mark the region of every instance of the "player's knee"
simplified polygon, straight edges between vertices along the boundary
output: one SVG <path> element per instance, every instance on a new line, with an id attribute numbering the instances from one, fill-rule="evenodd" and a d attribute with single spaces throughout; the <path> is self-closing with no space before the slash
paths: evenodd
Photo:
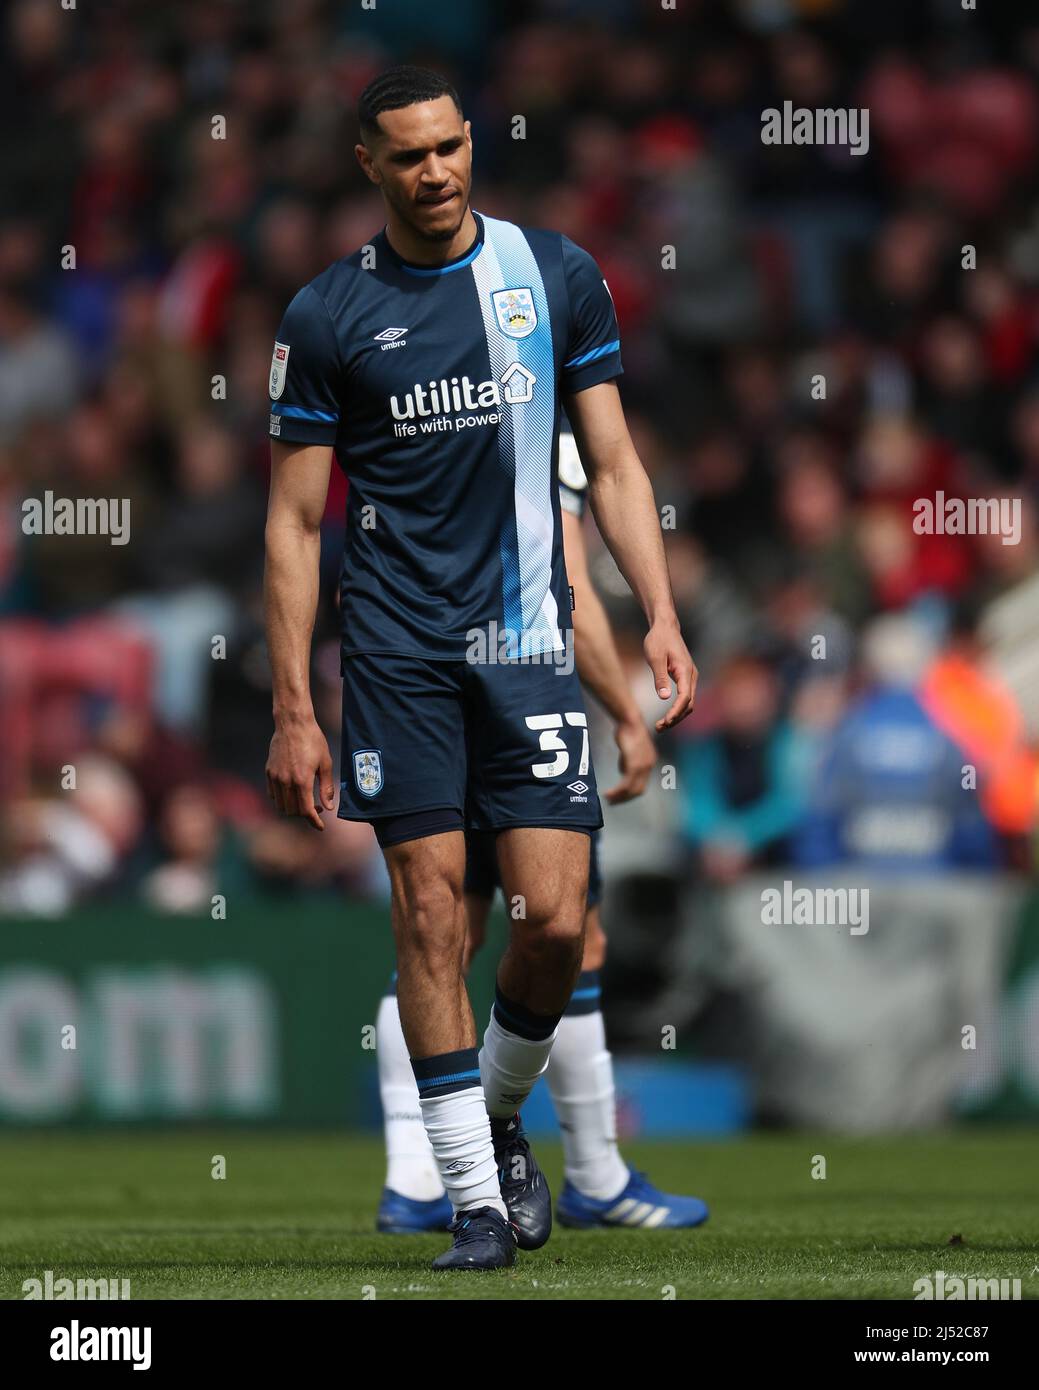
<path id="1" fill-rule="evenodd" d="M 531 911 L 524 921 L 514 923 L 513 943 L 528 958 L 547 971 L 558 969 L 571 962 L 576 952 L 580 950 L 584 926 L 583 912 L 577 904 L 572 907 L 557 907 L 552 910 L 544 909 Z"/>

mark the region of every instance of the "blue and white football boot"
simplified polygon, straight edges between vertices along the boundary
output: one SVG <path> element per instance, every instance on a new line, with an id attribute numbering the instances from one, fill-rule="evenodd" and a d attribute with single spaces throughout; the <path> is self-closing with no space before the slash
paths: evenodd
<path id="1" fill-rule="evenodd" d="M 432 1200 L 411 1199 L 385 1186 L 381 1195 L 377 1219 L 377 1231 L 388 1234 L 415 1234 L 448 1229 L 453 1217 L 452 1205 L 446 1193 Z"/>
<path id="2" fill-rule="evenodd" d="M 618 1195 L 608 1200 L 601 1200 L 584 1196 L 567 1180 L 556 1203 L 556 1215 L 561 1225 L 572 1228 L 621 1227 L 644 1229 L 692 1228 L 701 1225 L 709 1216 L 708 1206 L 698 1198 L 666 1194 L 657 1189 L 642 1172 L 631 1169 L 628 1183 Z"/>

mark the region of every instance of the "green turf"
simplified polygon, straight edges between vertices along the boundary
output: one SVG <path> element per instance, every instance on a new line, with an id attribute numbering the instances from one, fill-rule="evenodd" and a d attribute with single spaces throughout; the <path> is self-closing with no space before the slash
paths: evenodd
<path id="1" fill-rule="evenodd" d="M 1026 1130 L 955 1132 L 935 1136 L 859 1141 L 806 1135 L 762 1136 L 722 1143 L 625 1146 L 625 1155 L 667 1189 L 701 1194 L 713 1208 L 709 1224 L 692 1232 L 557 1231 L 543 1250 L 520 1256 L 515 1269 L 491 1274 L 433 1274 L 428 1261 L 448 1244 L 446 1236 L 386 1237 L 374 1235 L 373 1218 L 382 1176 L 381 1146 L 368 1137 L 205 1130 L 164 1134 L 55 1134 L 0 1136 L 0 1297 L 23 1298 L 22 1281 L 52 1269 L 55 1278 L 129 1278 L 132 1298 L 361 1299 L 442 1298 L 543 1299 L 663 1299 L 772 1298 L 912 1298 L 912 1282 L 941 1268 L 948 1275 L 1021 1278 L 1024 1298 L 1039 1296 L 1039 1136 Z M 560 1182 L 559 1146 L 536 1146 L 551 1181 Z M 812 1155 L 826 1157 L 827 1179 L 811 1178 Z M 225 1156 L 227 1179 L 211 1178 L 211 1158 Z"/>

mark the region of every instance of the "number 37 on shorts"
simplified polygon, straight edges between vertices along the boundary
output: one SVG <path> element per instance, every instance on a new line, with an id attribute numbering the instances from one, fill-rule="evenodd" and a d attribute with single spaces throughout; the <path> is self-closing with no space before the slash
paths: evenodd
<path id="1" fill-rule="evenodd" d="M 484 665 L 381 654 L 344 654 L 340 818 L 370 820 L 443 807 L 458 807 L 468 829 L 491 830 L 540 825 L 590 831 L 602 825 L 582 692 L 575 672 L 562 673 L 550 665 L 506 663 Z M 356 779 L 354 753 L 377 754 L 382 779 Z"/>

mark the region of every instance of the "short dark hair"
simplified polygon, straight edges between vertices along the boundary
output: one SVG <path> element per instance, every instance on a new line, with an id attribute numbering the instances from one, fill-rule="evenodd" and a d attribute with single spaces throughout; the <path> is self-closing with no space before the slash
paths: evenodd
<path id="1" fill-rule="evenodd" d="M 382 132 L 377 119 L 383 111 L 399 109 L 418 103 L 434 100 L 449 95 L 461 115 L 462 109 L 457 92 L 448 81 L 433 71 L 412 65 L 399 65 L 388 70 L 371 81 L 361 93 L 358 104 L 358 117 L 362 138 L 367 139 Z"/>

